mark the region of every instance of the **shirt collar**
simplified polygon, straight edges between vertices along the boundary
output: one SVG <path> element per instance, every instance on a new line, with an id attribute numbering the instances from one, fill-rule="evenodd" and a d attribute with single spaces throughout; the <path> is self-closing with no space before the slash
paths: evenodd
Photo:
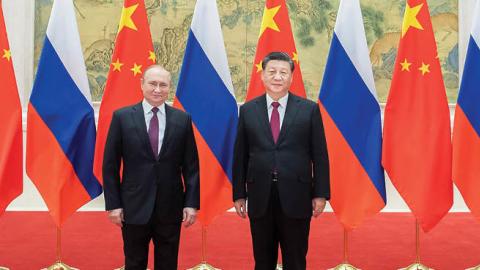
<path id="1" fill-rule="evenodd" d="M 288 91 L 287 94 L 283 97 L 278 100 L 279 104 L 280 102 L 280 107 L 285 108 L 286 108 L 287 103 L 289 95 Z M 266 95 L 267 107 L 269 108 L 274 101 L 267 93 Z"/>
<path id="2" fill-rule="evenodd" d="M 142 104 L 143 109 L 145 114 L 146 114 L 150 113 L 153 107 L 152 105 L 148 103 L 145 99 L 143 99 Z M 162 115 L 165 115 L 165 103 L 162 103 L 161 105 L 157 107 Z"/>

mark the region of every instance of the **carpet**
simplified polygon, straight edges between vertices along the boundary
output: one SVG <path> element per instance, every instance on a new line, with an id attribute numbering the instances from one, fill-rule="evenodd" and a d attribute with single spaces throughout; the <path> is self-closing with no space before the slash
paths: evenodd
<path id="1" fill-rule="evenodd" d="M 396 269 L 407 266 L 415 260 L 415 220 L 410 213 L 380 213 L 352 232 L 349 238 L 349 262 L 359 268 L 366 270 Z M 24 270 L 39 269 L 49 266 L 55 261 L 56 247 L 56 227 L 47 212 L 6 212 L 0 219 L 0 266 L 6 266 L 13 270 Z M 77 212 L 66 222 L 62 231 L 62 261 L 74 267 L 87 270 L 94 269 L 104 270 L 118 268 L 124 263 L 120 230 L 109 222 L 105 212 Z M 468 213 L 450 213 L 428 234 L 421 233 L 420 247 L 421 263 L 438 270 L 460 270 L 480 264 L 480 223 Z M 253 269 L 253 258 L 248 220 L 239 218 L 233 213 L 228 212 L 216 218 L 207 230 L 207 261 L 214 266 L 226 270 L 234 270 Z M 343 258 L 343 230 L 333 213 L 325 213 L 317 219 L 312 219 L 307 265 L 307 269 L 327 269 L 341 263 Z M 201 261 L 201 225 L 195 224 L 192 228 L 182 229 L 179 258 L 179 269 L 190 268 Z M 152 269 L 152 253 L 149 264 Z"/>

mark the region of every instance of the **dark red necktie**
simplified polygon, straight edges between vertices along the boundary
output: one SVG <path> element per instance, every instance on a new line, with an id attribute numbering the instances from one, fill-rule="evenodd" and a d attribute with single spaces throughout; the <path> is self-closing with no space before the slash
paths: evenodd
<path id="1" fill-rule="evenodd" d="M 151 110 L 153 114 L 153 116 L 150 121 L 149 126 L 148 133 L 152 150 L 154 154 L 154 156 L 158 156 L 159 130 L 159 125 L 158 121 L 157 112 L 160 110 L 156 107 L 153 107 Z"/>
<path id="2" fill-rule="evenodd" d="M 272 135 L 275 143 L 277 143 L 278 135 L 279 137 L 280 127 L 280 117 L 279 113 L 278 108 L 280 105 L 280 103 L 275 101 L 271 103 L 271 104 L 273 108 L 271 115 L 270 124 Z"/>

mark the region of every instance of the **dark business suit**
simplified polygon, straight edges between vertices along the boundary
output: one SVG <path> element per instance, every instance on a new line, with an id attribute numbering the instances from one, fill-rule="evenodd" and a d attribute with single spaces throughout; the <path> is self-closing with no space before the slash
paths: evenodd
<path id="1" fill-rule="evenodd" d="M 248 214 L 250 219 L 256 265 L 255 269 L 269 270 L 275 268 L 277 248 L 277 244 L 265 238 L 276 238 L 275 231 L 282 237 L 273 240 L 281 243 L 283 259 L 285 269 L 305 269 L 306 265 L 305 258 L 308 247 L 308 237 L 310 220 L 312 215 L 312 198 L 319 197 L 329 199 L 330 195 L 329 178 L 329 165 L 323 126 L 318 105 L 311 101 L 301 98 L 290 93 L 287 102 L 285 114 L 278 139 L 275 145 L 269 123 L 266 99 L 265 94 L 244 104 L 240 109 L 239 122 L 235 147 L 233 181 L 233 201 L 244 198 L 248 200 Z"/>
<path id="2" fill-rule="evenodd" d="M 142 252 L 134 249 L 138 246 L 138 239 L 133 242 L 126 235 L 141 235 L 144 241 L 152 241 L 161 243 L 162 247 L 155 249 L 155 269 L 176 269 L 180 228 L 184 207 L 190 207 L 199 209 L 199 173 L 198 156 L 192 127 L 191 118 L 188 114 L 165 104 L 166 124 L 163 142 L 159 155 L 155 156 L 150 145 L 142 103 L 123 108 L 114 112 L 109 131 L 105 148 L 103 167 L 104 191 L 106 210 L 110 210 L 120 208 L 124 209 L 124 224 L 122 231 L 124 238 L 124 249 L 126 257 L 133 254 L 134 259 L 140 261 L 129 264 L 129 258 L 126 259 L 126 269 L 146 269 L 146 266 L 138 266 L 146 262 L 146 258 L 138 258 Z"/>

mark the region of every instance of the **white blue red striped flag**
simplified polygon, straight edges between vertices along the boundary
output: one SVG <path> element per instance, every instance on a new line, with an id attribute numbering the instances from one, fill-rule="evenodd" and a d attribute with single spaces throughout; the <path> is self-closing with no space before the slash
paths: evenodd
<path id="1" fill-rule="evenodd" d="M 43 198 L 57 226 L 60 227 L 68 217 L 83 205 L 98 196 L 102 191 L 102 187 L 92 171 L 96 132 L 94 114 L 84 60 L 82 52 L 74 8 L 72 0 L 56 0 L 53 4 L 46 35 L 28 108 L 26 168 L 28 175 L 36 186 Z"/>
<path id="2" fill-rule="evenodd" d="M 355 0 L 343 0 L 340 4 L 323 81 L 319 97 L 320 107 L 324 123 L 330 162 L 331 184 L 331 199 L 330 203 L 341 223 L 348 229 L 352 229 L 358 226 L 365 218 L 374 214 L 381 210 L 386 204 L 384 173 L 381 163 L 382 143 L 381 120 L 381 112 L 377 98 L 359 1 Z"/>
<path id="3" fill-rule="evenodd" d="M 466 56 L 463 75 L 456 108 L 453 132 L 453 168 L 452 166 L 453 179 L 471 212 L 475 216 L 480 220 L 480 152 L 480 102 L 480 1 L 477 1 L 474 13 L 474 18 Z"/>
<path id="4" fill-rule="evenodd" d="M 189 34 L 176 94 L 175 105 L 182 108 L 191 114 L 194 126 L 195 136 L 199 154 L 201 187 L 201 208 L 198 219 L 205 225 L 209 224 L 215 216 L 232 207 L 232 175 L 233 149 L 238 119 L 238 110 L 228 64 L 217 7 L 215 0 L 198 0 L 195 7 L 191 28 Z"/>

